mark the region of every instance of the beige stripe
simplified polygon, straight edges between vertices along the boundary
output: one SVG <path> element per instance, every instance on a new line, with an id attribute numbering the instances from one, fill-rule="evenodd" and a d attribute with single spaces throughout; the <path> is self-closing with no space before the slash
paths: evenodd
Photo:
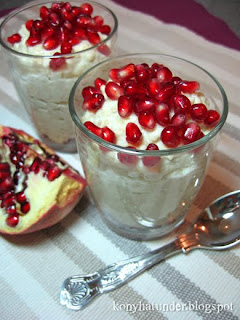
<path id="1" fill-rule="evenodd" d="M 9 285 L 5 280 L 5 279 L 0 276 L 0 286 L 1 290 L 0 307 L 0 318 L 3 320 L 22 320 L 24 319 L 33 320 L 37 319 L 37 317 L 34 313 L 21 298 Z"/>
<path id="2" fill-rule="evenodd" d="M 220 166 L 222 166 L 226 167 L 227 170 L 230 171 L 237 176 L 240 176 L 240 163 L 231 159 L 225 154 L 218 151 L 215 151 L 212 161 L 216 163 Z"/>

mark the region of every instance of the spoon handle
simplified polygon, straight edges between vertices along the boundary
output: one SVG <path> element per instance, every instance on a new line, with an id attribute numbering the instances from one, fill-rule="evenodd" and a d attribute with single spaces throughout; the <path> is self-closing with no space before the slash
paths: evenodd
<path id="1" fill-rule="evenodd" d="M 108 266 L 92 274 L 79 276 L 73 276 L 66 279 L 63 284 L 60 294 L 60 303 L 73 310 L 77 310 L 81 309 L 91 302 L 93 298 L 102 293 L 108 292 L 117 288 L 130 280 L 152 266 L 170 256 L 183 250 L 180 239 L 177 239 L 160 248 L 142 255 L 119 262 Z"/>

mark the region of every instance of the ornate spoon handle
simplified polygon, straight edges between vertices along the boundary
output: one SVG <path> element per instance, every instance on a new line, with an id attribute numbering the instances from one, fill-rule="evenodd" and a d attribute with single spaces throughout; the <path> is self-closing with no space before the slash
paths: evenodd
<path id="1" fill-rule="evenodd" d="M 91 302 L 93 298 L 100 294 L 113 290 L 122 285 L 128 281 L 152 266 L 168 257 L 181 251 L 186 251 L 181 240 L 179 238 L 174 241 L 160 248 L 143 255 L 128 259 L 108 266 L 92 274 L 80 276 L 73 276 L 66 279 L 62 286 L 60 294 L 60 300 L 61 304 L 65 305 L 69 308 L 75 310 L 81 309 Z"/>

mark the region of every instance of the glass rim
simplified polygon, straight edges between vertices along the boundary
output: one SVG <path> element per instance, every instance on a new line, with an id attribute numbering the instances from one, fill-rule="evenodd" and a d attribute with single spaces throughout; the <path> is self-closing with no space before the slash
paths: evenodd
<path id="1" fill-rule="evenodd" d="M 116 34 L 118 27 L 118 20 L 116 16 L 112 10 L 105 6 L 100 3 L 90 0 L 86 2 L 99 7 L 105 10 L 110 13 L 110 14 L 113 18 L 114 22 L 114 26 L 109 35 L 103 40 L 102 40 L 97 44 L 83 50 L 71 53 L 54 55 L 36 55 L 20 52 L 14 49 L 7 45 L 7 41 L 2 38 L 2 30 L 5 25 L 14 17 L 18 14 L 28 9 L 30 9 L 36 6 L 41 4 L 43 5 L 48 3 L 57 2 L 64 2 L 64 0 L 35 0 L 37 1 L 32 1 L 16 9 L 9 13 L 1 23 L 0 26 L 0 45 L 1 45 L 7 50 L 16 55 L 23 56 L 21 57 L 44 59 L 53 59 L 61 57 L 72 57 L 81 53 L 84 53 L 91 50 L 96 48 L 99 47 L 107 42 Z"/>
<path id="2" fill-rule="evenodd" d="M 163 156 L 172 155 L 184 152 L 193 150 L 205 144 L 215 136 L 216 136 L 225 123 L 228 113 L 228 100 L 225 92 L 223 88 L 217 79 L 210 73 L 206 70 L 200 66 L 194 63 L 182 58 L 175 56 L 166 54 L 154 53 L 135 53 L 130 54 L 126 54 L 115 57 L 110 58 L 104 61 L 99 63 L 86 71 L 77 79 L 70 93 L 69 100 L 69 110 L 73 121 L 77 127 L 79 129 L 89 138 L 94 141 L 98 144 L 113 151 L 124 153 L 131 155 L 144 156 Z M 192 143 L 175 148 L 170 148 L 162 150 L 149 150 L 133 149 L 126 147 L 121 146 L 108 142 L 94 134 L 84 126 L 83 122 L 79 118 L 75 110 L 74 101 L 74 97 L 78 86 L 82 79 L 89 73 L 93 70 L 97 68 L 101 65 L 109 63 L 114 60 L 125 58 L 132 58 L 140 56 L 151 56 L 153 55 L 161 57 L 172 58 L 181 61 L 189 63 L 203 71 L 207 75 L 210 77 L 217 86 L 221 94 L 223 101 L 223 111 L 220 120 L 216 126 L 207 134 L 202 138 Z"/>

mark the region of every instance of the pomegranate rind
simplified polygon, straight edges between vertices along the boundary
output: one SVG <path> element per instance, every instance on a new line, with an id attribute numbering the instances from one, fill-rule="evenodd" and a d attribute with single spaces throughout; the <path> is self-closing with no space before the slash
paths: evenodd
<path id="1" fill-rule="evenodd" d="M 36 174 L 32 172 L 28 175 L 28 187 L 26 190 L 26 195 L 30 202 L 31 208 L 28 213 L 19 216 L 19 223 L 13 227 L 7 225 L 6 222 L 7 214 L 4 208 L 0 208 L 0 233 L 12 235 L 30 233 L 47 228 L 57 223 L 69 214 L 74 208 L 81 198 L 86 185 L 85 179 L 75 170 L 62 159 L 58 158 L 66 167 L 60 176 L 52 181 L 43 176 L 43 170 Z M 13 133 L 17 135 L 21 140 L 21 142 L 36 143 L 50 155 L 55 155 L 54 151 L 50 148 L 37 140 L 30 135 L 23 131 L 8 127 L 0 126 L 0 137 Z M 42 157 L 34 150 L 30 146 L 27 153 L 28 155 Z"/>

